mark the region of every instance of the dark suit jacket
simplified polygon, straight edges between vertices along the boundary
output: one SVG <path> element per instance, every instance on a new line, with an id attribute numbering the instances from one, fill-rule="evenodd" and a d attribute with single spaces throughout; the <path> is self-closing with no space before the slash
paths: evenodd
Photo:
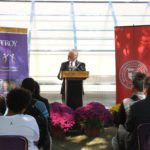
<path id="1" fill-rule="evenodd" d="M 150 122 L 150 99 L 146 98 L 145 100 L 141 100 L 135 103 L 131 106 L 131 111 L 130 109 L 129 115 L 127 119 L 126 125 L 126 129 L 130 132 L 132 132 L 137 128 L 139 124 L 144 123 Z"/>
<path id="2" fill-rule="evenodd" d="M 58 77 L 58 79 L 62 80 L 61 73 L 61 71 L 69 71 L 69 61 L 64 62 L 62 63 L 57 77 Z M 85 65 L 85 63 L 81 62 L 80 62 L 76 60 L 75 66 L 77 67 L 73 70 L 76 71 L 85 71 L 86 70 Z M 61 94 L 65 94 L 65 83 L 63 78 L 63 80 L 61 90 Z"/>
<path id="3" fill-rule="evenodd" d="M 129 147 L 128 150 L 131 148 L 131 150 L 136 149 L 137 149 L 137 132 L 136 130 L 138 126 L 142 123 L 150 123 L 150 98 L 145 98 L 147 99 L 138 101 L 132 105 L 130 110 L 129 115 L 127 118 L 127 120 L 125 126 L 127 130 L 131 133 L 132 137 L 128 143 Z M 133 147 L 134 145 L 134 149 Z"/>

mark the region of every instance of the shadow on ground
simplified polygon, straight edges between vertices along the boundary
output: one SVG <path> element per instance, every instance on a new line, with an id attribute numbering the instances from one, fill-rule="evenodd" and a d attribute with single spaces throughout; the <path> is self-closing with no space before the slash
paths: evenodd
<path id="1" fill-rule="evenodd" d="M 53 149 L 51 150 L 112 150 L 111 145 L 111 140 L 113 136 L 114 136 L 116 132 L 116 128 L 114 127 L 107 127 L 109 128 L 105 128 L 104 131 L 102 131 L 100 136 L 98 137 L 93 138 L 91 137 L 87 137 L 87 136 L 83 134 L 73 135 L 68 135 L 63 139 L 59 140 L 57 139 L 53 139 Z"/>

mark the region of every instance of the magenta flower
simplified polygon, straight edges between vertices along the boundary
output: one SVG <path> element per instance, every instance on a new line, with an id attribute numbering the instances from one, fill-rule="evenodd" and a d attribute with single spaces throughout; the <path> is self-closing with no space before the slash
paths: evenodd
<path id="1" fill-rule="evenodd" d="M 50 115 L 52 122 L 52 126 L 58 127 L 56 126 L 58 126 L 64 130 L 64 132 L 66 132 L 73 127 L 75 123 L 74 116 L 74 111 L 69 107 L 64 104 L 56 102 L 52 103 L 50 105 Z"/>
<path id="2" fill-rule="evenodd" d="M 103 127 L 105 121 L 106 123 L 111 117 L 109 112 L 105 107 L 105 106 L 100 103 L 96 102 L 91 102 L 84 106 L 80 107 L 75 110 L 75 118 L 77 121 L 78 122 L 82 124 L 87 127 L 87 126 L 92 127 L 92 126 L 99 127 Z"/>

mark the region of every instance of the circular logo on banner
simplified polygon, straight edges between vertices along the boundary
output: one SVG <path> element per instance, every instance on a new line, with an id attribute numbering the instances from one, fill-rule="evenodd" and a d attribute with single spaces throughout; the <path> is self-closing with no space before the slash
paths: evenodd
<path id="1" fill-rule="evenodd" d="M 147 73 L 148 71 L 147 67 L 141 62 L 136 60 L 131 60 L 133 61 L 128 61 L 125 63 L 124 63 L 120 69 L 119 74 L 119 79 L 122 85 L 127 88 L 130 89 L 132 88 L 132 80 L 136 72 L 140 72 Z"/>

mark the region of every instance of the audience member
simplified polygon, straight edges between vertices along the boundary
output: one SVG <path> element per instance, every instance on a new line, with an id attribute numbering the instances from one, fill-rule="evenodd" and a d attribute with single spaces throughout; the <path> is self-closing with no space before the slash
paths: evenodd
<path id="1" fill-rule="evenodd" d="M 33 95 L 35 88 L 35 81 L 31 78 L 27 78 L 23 80 L 21 86 L 22 87 L 30 91 L 32 95 L 32 103 L 34 100 L 34 104 L 37 109 L 42 113 L 45 118 L 48 118 L 49 116 L 49 114 L 46 107 L 44 103 L 36 99 L 33 99 Z"/>
<path id="2" fill-rule="evenodd" d="M 47 146 L 48 144 L 50 148 L 49 132 L 48 127 L 48 121 L 47 121 L 49 117 L 49 114 L 46 107 L 44 103 L 36 99 L 33 99 L 32 97 L 31 101 L 30 105 L 28 107 L 25 112 L 25 114 L 28 114 L 34 116 L 38 124 L 40 131 L 40 138 L 38 143 L 38 147 L 41 148 L 43 148 L 43 150 L 47 150 L 48 149 L 44 147 L 49 147 Z M 22 87 L 30 91 L 32 95 L 33 97 L 33 95 L 35 88 L 35 81 L 31 78 L 27 78 L 23 80 L 22 83 L 21 87 Z"/>
<path id="3" fill-rule="evenodd" d="M 36 80 L 35 82 L 35 89 L 33 93 L 33 97 L 32 95 L 33 98 L 43 102 L 45 105 L 47 109 L 47 110 L 49 114 L 49 104 L 48 99 L 45 98 L 40 95 L 40 86 L 38 82 Z"/>
<path id="4" fill-rule="evenodd" d="M 131 106 L 127 120 L 125 126 L 127 130 L 128 132 L 129 130 L 130 134 L 127 138 L 127 150 L 134 150 L 138 149 L 138 148 L 137 131 L 138 130 L 136 130 L 139 125 L 143 123 L 150 123 L 150 76 L 146 78 L 144 82 L 144 92 L 146 96 L 145 100 L 139 101 L 135 103 Z"/>
<path id="5" fill-rule="evenodd" d="M 8 114 L 7 112 L 6 116 L 0 116 L 1 123 L 0 124 L 0 135 L 20 135 L 25 137 L 28 141 L 28 149 L 31 150 L 38 150 L 37 146 L 35 144 L 39 139 L 39 129 L 38 125 L 36 121 L 32 116 L 23 114 L 26 109 L 28 106 L 31 100 L 31 95 L 28 90 L 22 89 L 13 89 L 15 90 L 11 90 L 7 95 L 7 101 L 6 101 L 8 109 Z"/>
<path id="6" fill-rule="evenodd" d="M 136 102 L 145 98 L 145 96 L 143 90 L 143 83 L 146 76 L 144 73 L 138 72 L 137 72 L 133 78 L 132 85 L 132 90 L 133 92 L 131 97 L 123 99 L 123 100 L 120 107 L 118 114 L 118 127 L 119 125 L 117 132 L 117 134 L 114 138 L 113 136 L 112 143 L 113 149 L 118 150 L 116 149 L 120 149 L 124 150 L 125 149 L 126 137 L 128 134 L 128 133 L 125 128 L 124 125 L 128 116 L 130 108 L 131 105 Z"/>
<path id="7" fill-rule="evenodd" d="M 50 110 L 49 105 L 48 99 L 45 98 L 40 95 L 40 86 L 38 82 L 36 80 L 35 82 L 35 89 L 33 93 L 33 97 L 32 95 L 33 98 L 43 102 L 46 106 L 48 113 L 49 111 L 48 123 L 49 131 L 51 136 L 51 125 L 52 125 L 50 116 L 50 112 L 49 108 Z M 52 139 L 50 135 L 50 144 L 51 142 L 50 146 L 51 146 L 49 149 L 51 150 L 52 149 Z"/>

